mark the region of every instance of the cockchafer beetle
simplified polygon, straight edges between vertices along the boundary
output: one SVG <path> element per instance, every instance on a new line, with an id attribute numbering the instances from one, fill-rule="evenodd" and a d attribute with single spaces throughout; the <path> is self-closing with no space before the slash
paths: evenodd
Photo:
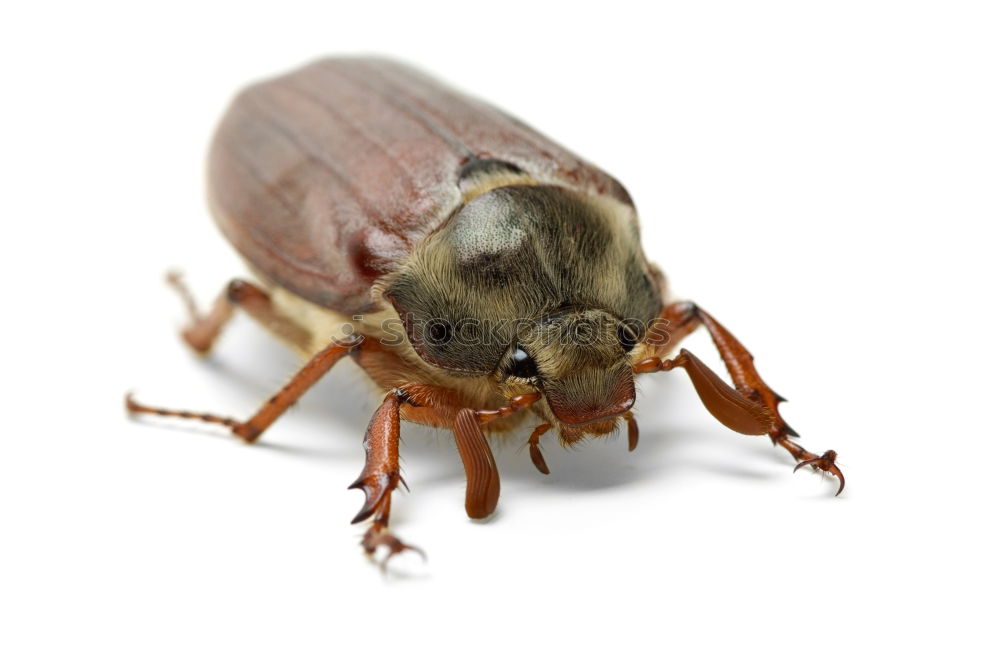
<path id="1" fill-rule="evenodd" d="M 466 510 L 471 518 L 485 518 L 496 508 L 500 486 L 497 467 L 483 432 L 509 430 L 532 414 L 539 422 L 528 439 L 530 459 L 543 474 L 549 473 L 538 439 L 553 427 L 564 446 L 627 425 L 629 451 L 637 448 L 638 428 L 632 413 L 635 375 L 683 368 L 708 411 L 729 428 L 744 434 L 767 435 L 803 465 L 834 474 L 845 487 L 834 450 L 817 456 L 790 440 L 798 435 L 779 415 L 780 397 L 763 382 L 747 349 L 708 313 L 691 302 L 667 302 L 664 276 L 643 256 L 635 208 L 627 191 L 613 178 L 494 107 L 453 90 L 402 64 L 376 58 L 325 59 L 246 89 L 235 98 L 217 130 L 209 155 L 209 201 L 214 218 L 260 282 L 233 280 L 207 313 L 200 313 L 177 275 L 169 277 L 186 301 L 192 319 L 182 337 L 197 352 L 206 353 L 238 306 L 307 360 L 299 372 L 248 420 L 150 407 L 126 397 L 127 411 L 195 419 L 224 425 L 246 442 L 252 442 L 339 360 L 349 355 L 386 394 L 364 434 L 365 466 L 351 487 L 363 490 L 366 502 L 352 522 L 372 521 L 361 542 L 369 555 L 382 545 L 390 556 L 411 547 L 388 532 L 391 494 L 402 481 L 397 453 L 401 419 L 452 430 L 467 475 Z M 679 341 L 700 325 L 705 326 L 735 384 L 735 390 L 685 348 L 668 358 Z"/>

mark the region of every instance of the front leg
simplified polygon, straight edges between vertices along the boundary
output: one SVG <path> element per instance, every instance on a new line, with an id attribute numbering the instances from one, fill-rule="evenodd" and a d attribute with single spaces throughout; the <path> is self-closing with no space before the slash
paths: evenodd
<path id="1" fill-rule="evenodd" d="M 467 479 L 465 508 L 469 518 L 480 519 L 488 517 L 496 508 L 500 490 L 499 474 L 490 448 L 479 426 L 531 405 L 541 397 L 537 393 L 513 397 L 508 405 L 498 409 L 478 410 L 461 406 L 461 398 L 455 391 L 437 386 L 413 383 L 400 386 L 390 392 L 372 418 L 365 436 L 366 464 L 361 476 L 349 488 L 361 488 L 365 495 L 365 503 L 352 522 L 356 523 L 371 518 L 372 522 L 362 541 L 363 548 L 371 556 L 379 546 L 385 546 L 389 552 L 381 564 L 382 568 L 393 555 L 409 549 L 424 555 L 421 550 L 404 543 L 388 532 L 391 494 L 401 482 L 406 485 L 400 474 L 398 448 L 401 415 L 410 421 L 440 427 L 448 426 L 452 429 L 459 454 L 463 462 Z"/>
<path id="2" fill-rule="evenodd" d="M 475 519 L 484 519 L 496 509 L 500 488 L 499 474 L 491 451 L 479 425 L 503 418 L 532 405 L 542 397 L 538 392 L 511 397 L 505 406 L 495 409 L 475 409 L 464 407 L 462 397 L 453 390 L 437 386 L 413 383 L 401 386 L 398 390 L 405 404 L 402 408 L 404 418 L 410 421 L 433 426 L 448 427 L 453 431 L 456 445 L 466 473 L 467 482 L 465 506 L 468 517 Z"/>
<path id="3" fill-rule="evenodd" d="M 754 359 L 751 353 L 724 327 L 707 312 L 691 301 L 668 304 L 660 314 L 660 318 L 668 323 L 667 328 L 666 344 L 658 349 L 657 354 L 660 358 L 700 325 L 704 325 L 721 356 L 737 390 L 746 397 L 767 407 L 775 418 L 774 424 L 768 432 L 775 444 L 789 437 L 799 437 L 798 433 L 788 425 L 780 415 L 778 405 L 785 400 L 765 383 L 753 364 Z M 793 449 L 789 449 L 797 459 L 801 459 Z"/>
<path id="4" fill-rule="evenodd" d="M 753 356 L 733 335 L 709 314 L 692 302 L 678 302 L 666 306 L 661 313 L 659 322 L 667 324 L 650 332 L 659 338 L 653 357 L 635 365 L 635 373 L 667 371 L 676 367 L 684 368 L 688 373 L 703 403 L 713 415 L 728 427 L 744 434 L 768 434 L 774 444 L 782 446 L 799 462 L 794 471 L 805 465 L 833 474 L 839 479 L 840 485 L 836 494 L 840 495 L 845 485 L 845 478 L 836 463 L 837 453 L 829 449 L 821 456 L 809 452 L 790 438 L 800 436 L 781 417 L 777 406 L 785 400 L 765 383 L 753 364 Z M 673 359 L 665 359 L 661 357 L 674 348 L 679 341 L 696 329 L 698 325 L 704 325 L 718 350 L 735 385 L 735 391 L 689 351 L 683 350 Z"/>
<path id="5" fill-rule="evenodd" d="M 385 546 L 389 553 L 380 565 L 383 569 L 391 556 L 408 549 L 424 555 L 421 550 L 400 541 L 387 531 L 391 505 L 391 495 L 400 482 L 406 485 L 400 476 L 399 461 L 399 410 L 401 399 L 399 392 L 390 392 L 372 417 L 364 438 L 366 460 L 362 474 L 348 489 L 361 488 L 365 495 L 365 503 L 351 523 L 358 523 L 372 517 L 372 523 L 362 539 L 362 546 L 367 554 L 372 555 L 379 546 Z"/>

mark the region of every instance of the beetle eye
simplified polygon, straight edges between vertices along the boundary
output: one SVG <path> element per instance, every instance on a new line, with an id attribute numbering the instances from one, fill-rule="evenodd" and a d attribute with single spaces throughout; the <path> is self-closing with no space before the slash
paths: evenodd
<path id="1" fill-rule="evenodd" d="M 520 348 L 516 348 L 512 354 L 508 372 L 512 376 L 528 379 L 537 376 L 538 372 L 535 362 L 527 352 Z"/>
<path id="2" fill-rule="evenodd" d="M 426 328 L 426 335 L 431 343 L 439 345 L 448 344 L 452 338 L 452 329 L 451 324 L 444 320 L 440 319 L 435 319 L 428 324 Z"/>
<path id="3" fill-rule="evenodd" d="M 617 337 L 622 349 L 626 352 L 631 351 L 637 343 L 638 339 L 635 333 L 629 328 L 623 324 L 619 324 L 617 328 Z"/>

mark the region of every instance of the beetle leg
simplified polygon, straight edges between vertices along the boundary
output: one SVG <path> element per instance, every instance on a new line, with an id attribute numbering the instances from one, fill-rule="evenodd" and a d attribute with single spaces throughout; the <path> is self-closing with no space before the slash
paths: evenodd
<path id="1" fill-rule="evenodd" d="M 804 459 L 796 465 L 793 472 L 804 466 L 808 465 L 816 469 L 833 474 L 840 482 L 838 490 L 836 494 L 839 495 L 845 487 L 846 483 L 844 475 L 836 464 L 837 453 L 832 450 L 828 450 L 821 456 Z"/>
<path id="2" fill-rule="evenodd" d="M 405 484 L 400 474 L 398 450 L 399 442 L 399 411 L 402 393 L 396 390 L 388 394 L 373 416 L 366 431 L 364 442 L 366 456 L 364 469 L 358 479 L 350 485 L 348 489 L 361 489 L 365 495 L 365 503 L 351 523 L 359 523 L 371 517 L 372 521 L 362 540 L 362 546 L 368 555 L 373 555 L 379 546 L 387 547 L 387 556 L 379 563 L 383 571 L 389 559 L 394 555 L 406 550 L 412 550 L 425 557 L 422 550 L 404 543 L 388 532 L 388 527 L 392 493 L 400 483 Z"/>
<path id="3" fill-rule="evenodd" d="M 245 421 L 210 414 L 150 407 L 134 401 L 131 395 L 126 396 L 126 409 L 131 413 L 147 413 L 161 416 L 194 419 L 227 426 L 236 435 L 248 443 L 252 443 L 279 417 L 359 342 L 357 338 L 333 342 L 319 352 L 280 390 L 275 394 L 251 417 Z"/>
<path id="4" fill-rule="evenodd" d="M 208 312 L 204 314 L 200 312 L 192 295 L 179 273 L 173 272 L 167 274 L 167 281 L 180 295 L 184 302 L 190 318 L 190 324 L 181 331 L 182 339 L 198 354 L 207 354 L 224 327 L 232 317 L 235 307 L 239 307 L 278 338 L 300 352 L 307 350 L 311 340 L 310 333 L 293 320 L 277 311 L 267 293 L 252 283 L 239 279 L 231 280 L 224 291 L 217 298 Z"/>
<path id="5" fill-rule="evenodd" d="M 685 369 L 704 405 L 715 418 L 731 429 L 742 434 L 755 435 L 767 434 L 774 422 L 774 415 L 762 404 L 741 394 L 730 386 L 691 352 L 682 348 L 680 352 L 675 358 L 661 361 L 662 370 L 667 371 L 679 367 Z"/>
<path id="6" fill-rule="evenodd" d="M 486 518 L 496 509 L 500 488 L 499 474 L 490 448 L 482 433 L 480 425 L 505 416 L 531 405 L 541 397 L 538 393 L 533 393 L 515 396 L 509 400 L 510 404 L 498 409 L 477 410 L 460 407 L 461 399 L 455 391 L 437 386 L 421 384 L 405 384 L 397 389 L 406 404 L 403 408 L 404 417 L 408 420 L 428 425 L 449 426 L 453 431 L 457 447 L 465 469 L 467 480 L 465 508 L 468 516 L 475 519 Z"/>
<path id="7" fill-rule="evenodd" d="M 733 335 L 709 314 L 692 302 L 678 302 L 665 306 L 660 318 L 668 322 L 668 340 L 656 353 L 660 357 L 700 325 L 704 324 L 721 356 L 737 390 L 746 397 L 766 406 L 776 418 L 775 423 L 769 434 L 775 442 L 786 437 L 799 437 L 798 433 L 781 418 L 778 405 L 785 400 L 768 386 L 759 375 L 753 363 L 753 356 Z"/>
<path id="8" fill-rule="evenodd" d="M 509 415 L 532 404 L 541 397 L 536 393 L 512 397 L 509 405 L 498 409 L 474 410 L 468 407 L 469 401 L 455 390 L 425 383 L 404 383 L 394 389 L 401 397 L 400 416 L 408 421 L 452 430 L 467 477 L 465 509 L 469 517 L 478 519 L 486 517 L 496 509 L 500 486 L 499 475 L 490 447 L 481 432 L 480 425 Z M 394 352 L 373 338 L 368 338 L 352 351 L 352 358 L 380 385 L 392 384 L 397 379 L 417 376 L 420 372 L 411 368 Z"/>
<path id="9" fill-rule="evenodd" d="M 835 463 L 836 453 L 829 450 L 821 456 L 809 452 L 790 438 L 800 436 L 781 417 L 778 405 L 785 400 L 765 383 L 755 368 L 752 355 L 733 335 L 709 314 L 692 302 L 678 302 L 665 306 L 659 318 L 667 325 L 652 328 L 650 334 L 661 338 L 654 350 L 656 356 L 633 366 L 636 373 L 667 371 L 675 367 L 683 367 L 689 374 L 703 403 L 716 418 L 732 429 L 747 434 L 768 434 L 774 444 L 782 446 L 799 462 L 798 466 L 809 465 L 816 469 L 834 474 L 841 482 L 837 495 L 844 489 L 844 476 Z M 684 350 L 673 360 L 665 360 L 660 357 L 668 352 L 682 339 L 696 329 L 700 325 L 705 325 L 735 385 L 735 392 L 690 352 Z"/>
<path id="10" fill-rule="evenodd" d="M 458 449 L 467 476 L 466 511 L 470 518 L 479 519 L 487 517 L 495 510 L 500 490 L 499 476 L 494 458 L 480 427 L 478 412 L 470 408 L 456 408 L 453 404 L 443 403 L 455 399 L 455 392 L 441 387 L 419 384 L 406 384 L 390 391 L 372 418 L 364 439 L 366 461 L 362 474 L 349 488 L 360 488 L 365 494 L 365 503 L 351 523 L 357 523 L 372 518 L 372 523 L 362 539 L 362 547 L 371 556 L 379 546 L 385 546 L 389 552 L 381 563 L 382 569 L 392 556 L 405 550 L 413 550 L 424 556 L 423 551 L 400 541 L 388 531 L 391 494 L 400 483 L 405 484 L 400 474 L 398 450 L 401 413 L 405 412 L 408 420 L 429 424 L 438 424 L 443 420 L 450 420 Z"/>

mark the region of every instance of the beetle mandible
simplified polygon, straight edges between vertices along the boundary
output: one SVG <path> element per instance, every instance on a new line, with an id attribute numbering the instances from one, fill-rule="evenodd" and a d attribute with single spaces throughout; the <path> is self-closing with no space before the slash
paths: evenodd
<path id="1" fill-rule="evenodd" d="M 799 435 L 779 416 L 781 397 L 763 382 L 744 346 L 714 318 L 692 302 L 667 302 L 664 277 L 642 252 L 636 211 L 628 193 L 615 179 L 498 109 L 451 89 L 407 66 L 381 58 L 325 59 L 246 89 L 235 98 L 218 128 L 209 153 L 208 200 L 217 224 L 247 262 L 258 283 L 233 279 L 207 313 L 200 313 L 178 276 L 168 277 L 186 300 L 192 321 L 181 334 L 193 350 L 206 354 L 235 309 L 239 307 L 304 358 L 303 368 L 248 420 L 146 406 L 127 396 L 127 410 L 220 423 L 251 443 L 339 360 L 349 355 L 386 394 L 364 433 L 364 470 L 351 487 L 363 490 L 366 501 L 352 522 L 371 521 L 361 543 L 367 554 L 385 546 L 388 558 L 411 547 L 388 532 L 391 496 L 401 481 L 398 453 L 400 419 L 452 430 L 467 475 L 466 510 L 470 518 L 485 518 L 496 508 L 500 487 L 498 471 L 484 432 L 509 430 L 531 415 L 538 423 L 528 439 L 530 459 L 543 474 L 549 473 L 538 440 L 552 428 L 564 446 L 626 426 L 630 451 L 636 448 L 639 430 L 632 414 L 635 375 L 683 368 L 708 411 L 727 427 L 744 434 L 767 435 L 803 465 L 834 474 L 845 487 L 834 450 L 816 456 L 791 440 Z M 735 389 L 677 342 L 703 325 L 722 357 Z"/>

